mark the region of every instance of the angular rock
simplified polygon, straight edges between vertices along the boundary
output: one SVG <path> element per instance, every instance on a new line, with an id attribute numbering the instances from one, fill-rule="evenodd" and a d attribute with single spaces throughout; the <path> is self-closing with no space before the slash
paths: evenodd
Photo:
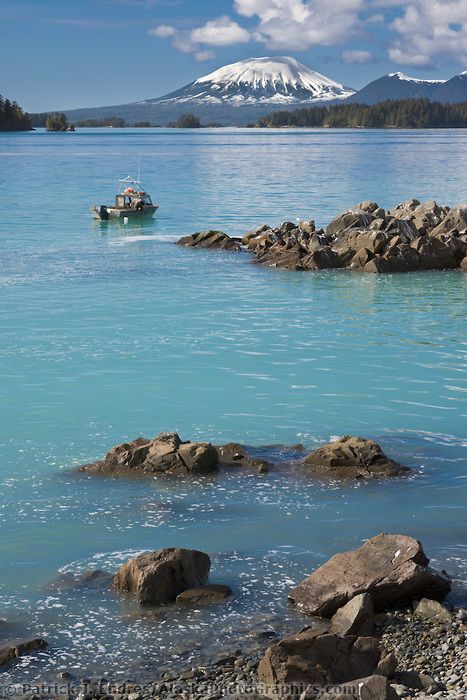
<path id="1" fill-rule="evenodd" d="M 398 662 L 396 656 L 391 652 L 381 658 L 376 670 L 376 674 L 392 678 L 397 670 Z"/>
<path id="2" fill-rule="evenodd" d="M 371 596 L 367 592 L 356 596 L 341 608 L 339 608 L 332 618 L 330 631 L 340 636 L 352 635 L 363 636 L 372 636 L 374 632 L 375 619 L 373 602 Z"/>
<path id="3" fill-rule="evenodd" d="M 241 248 L 239 239 L 232 238 L 222 231 L 210 230 L 208 231 L 200 232 L 180 238 L 177 242 L 177 245 L 181 245 L 187 247 L 207 248 L 224 250 L 239 251 Z"/>
<path id="4" fill-rule="evenodd" d="M 253 457 L 247 451 L 244 446 L 237 443 L 229 443 L 224 445 L 218 446 L 216 448 L 218 455 L 220 464 L 232 467 L 241 467 L 253 469 L 259 473 L 268 473 L 271 465 L 267 460 Z"/>
<path id="5" fill-rule="evenodd" d="M 47 642 L 41 638 L 34 638 L 14 642 L 10 642 L 0 645 L 0 666 L 4 665 L 17 658 L 26 654 L 43 649 L 47 647 Z"/>
<path id="6" fill-rule="evenodd" d="M 187 589 L 177 596 L 176 601 L 178 604 L 197 605 L 201 605 L 214 604 L 223 602 L 233 595 L 230 586 L 212 584 L 197 588 Z"/>
<path id="7" fill-rule="evenodd" d="M 402 671 L 394 674 L 394 682 L 416 690 L 425 690 L 431 686 L 435 685 L 435 680 L 431 676 L 413 671 Z"/>
<path id="8" fill-rule="evenodd" d="M 391 686 L 388 679 L 384 676 L 375 674 L 366 678 L 356 679 L 347 684 L 342 684 L 326 693 L 318 695 L 320 700 L 336 700 L 336 698 L 343 698 L 346 700 L 399 700 L 399 696 Z M 313 696 L 305 696 L 304 700 L 308 698 Z"/>
<path id="9" fill-rule="evenodd" d="M 437 236 L 441 234 L 454 234 L 458 235 L 467 230 L 467 207 L 458 206 L 450 210 L 437 226 L 430 231 L 430 236 Z"/>
<path id="10" fill-rule="evenodd" d="M 173 602 L 184 590 L 202 587 L 207 579 L 210 569 L 210 557 L 201 551 L 176 548 L 167 548 L 160 550 L 146 553 L 138 556 L 121 565 L 114 579 L 114 586 L 120 591 L 134 594 L 138 602 L 143 605 L 148 604 L 160 605 Z"/>
<path id="11" fill-rule="evenodd" d="M 268 689 L 268 695 L 275 692 L 276 686 L 288 686 L 292 691 L 308 685 L 323 685 L 349 681 L 353 679 L 371 675 L 376 667 L 380 658 L 380 652 L 377 640 L 373 637 L 361 637 L 349 636 L 342 638 L 335 634 L 324 633 L 320 630 L 307 630 L 295 635 L 287 637 L 269 647 L 258 665 L 258 678 Z"/>
<path id="12" fill-rule="evenodd" d="M 354 211 L 348 211 L 339 215 L 332 220 L 326 228 L 326 232 L 328 236 L 338 236 L 348 228 L 358 228 L 368 226 L 373 220 L 373 215 L 366 211 L 362 211 L 358 212 Z"/>
<path id="13" fill-rule="evenodd" d="M 467 256 L 463 258 L 460 264 L 460 268 L 462 271 L 467 272 Z"/>
<path id="14" fill-rule="evenodd" d="M 177 433 L 162 432 L 151 440 L 140 438 L 128 443 L 123 443 L 112 448 L 102 460 L 81 467 L 79 471 L 91 473 L 116 474 L 148 474 L 165 473 L 174 475 L 203 474 L 213 472 L 218 469 L 218 455 L 216 449 L 209 443 L 202 443 L 182 442 Z"/>
<path id="15" fill-rule="evenodd" d="M 422 598 L 415 609 L 414 614 L 417 617 L 444 623 L 450 624 L 452 620 L 452 614 L 446 607 L 437 601 L 426 598 Z"/>
<path id="16" fill-rule="evenodd" d="M 382 533 L 369 540 L 358 549 L 336 554 L 327 562 L 316 570 L 293 589 L 289 595 L 289 600 L 308 614 L 329 617 L 358 594 L 366 592 L 370 594 L 377 612 L 389 607 L 407 603 L 424 595 L 441 601 L 451 589 L 451 582 L 446 574 L 437 572 L 428 567 L 429 561 L 420 542 L 406 535 L 394 535 Z"/>
<path id="17" fill-rule="evenodd" d="M 344 436 L 314 451 L 303 460 L 302 464 L 317 473 L 333 477 L 366 479 L 399 476 L 409 473 L 411 470 L 388 458 L 375 441 L 353 436 Z"/>
<path id="18" fill-rule="evenodd" d="M 321 246 L 304 257 L 301 262 L 304 269 L 311 269 L 316 270 L 340 268 L 342 264 L 340 255 L 329 246 Z"/>

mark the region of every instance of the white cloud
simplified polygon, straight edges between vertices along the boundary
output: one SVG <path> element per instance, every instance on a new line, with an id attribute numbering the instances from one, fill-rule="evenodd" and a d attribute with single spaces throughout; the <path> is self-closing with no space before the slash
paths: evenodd
<path id="1" fill-rule="evenodd" d="M 359 16 L 359 11 L 364 9 L 366 0 L 235 0 L 234 5 L 237 14 L 246 17 L 258 17 L 258 22 L 255 33 L 256 40 L 263 43 L 269 48 L 281 50 L 302 50 L 317 46 L 335 45 L 362 31 L 363 22 Z"/>
<path id="2" fill-rule="evenodd" d="M 172 39 L 172 46 L 183 53 L 191 53 L 197 61 L 206 61 L 215 57 L 215 53 L 205 46 L 224 47 L 230 45 L 245 43 L 251 40 L 251 34 L 228 16 L 225 15 L 207 22 L 203 25 L 190 30 L 181 30 L 169 25 L 161 25 L 148 31 L 150 35 L 160 38 L 167 38 Z"/>
<path id="3" fill-rule="evenodd" d="M 194 57 L 197 61 L 201 62 L 215 58 L 215 54 L 213 51 L 209 50 L 201 50 L 194 53 Z"/>
<path id="4" fill-rule="evenodd" d="M 447 60 L 467 64 L 467 0 L 232 0 L 232 6 L 240 20 L 225 15 L 209 20 L 200 26 L 189 29 L 179 29 L 170 25 L 161 25 L 150 31 L 153 36 L 170 40 L 173 46 L 184 53 L 191 53 L 198 61 L 214 58 L 213 48 L 256 42 L 274 51 L 301 51 L 320 46 L 342 46 L 341 58 L 347 63 L 366 63 L 373 59 L 371 51 L 353 51 L 345 48 L 353 38 L 368 39 L 368 32 L 377 33 L 376 41 L 389 43 L 388 56 L 394 63 L 426 67 Z M 391 12 L 391 23 L 387 18 L 386 10 Z M 249 27 L 242 26 L 247 20 Z"/>
<path id="5" fill-rule="evenodd" d="M 248 42 L 251 38 L 250 33 L 229 17 L 225 15 L 216 19 L 209 21 L 203 26 L 193 29 L 190 33 L 190 38 L 193 43 L 200 44 L 206 44 L 214 46 L 225 46 L 235 44 Z"/>
<path id="6" fill-rule="evenodd" d="M 374 63 L 376 59 L 374 55 L 370 51 L 362 50 L 346 50 L 341 53 L 341 58 L 344 63 L 353 64 L 365 64 Z"/>
<path id="7" fill-rule="evenodd" d="M 174 36 L 176 32 L 175 28 L 169 25 L 161 25 L 149 30 L 149 34 L 156 37 L 163 38 L 168 38 Z"/>
<path id="8" fill-rule="evenodd" d="M 463 64 L 467 63 L 467 0 L 412 0 L 404 6 L 402 15 L 394 20 L 390 27 L 399 37 L 389 49 L 389 55 L 392 60 L 397 63 L 422 67 L 428 67 L 442 60 L 454 60 Z"/>

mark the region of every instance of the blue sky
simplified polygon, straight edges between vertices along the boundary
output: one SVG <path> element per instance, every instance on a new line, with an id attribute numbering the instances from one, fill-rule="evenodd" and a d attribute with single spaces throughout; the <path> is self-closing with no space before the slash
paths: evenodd
<path id="1" fill-rule="evenodd" d="M 401 71 L 419 77 L 447 78 L 467 68 L 467 0 L 59 0 L 0 0 L 0 93 L 16 100 L 29 111 L 119 104 L 163 95 L 225 64 L 250 57 L 270 55 L 291 55 L 315 70 L 357 89 L 373 79 L 389 72 Z"/>

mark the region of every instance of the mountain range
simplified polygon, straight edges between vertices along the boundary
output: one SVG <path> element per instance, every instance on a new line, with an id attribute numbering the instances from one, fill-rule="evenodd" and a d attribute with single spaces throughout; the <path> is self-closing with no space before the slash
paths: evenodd
<path id="1" fill-rule="evenodd" d="M 223 67 L 190 83 L 176 91 L 164 96 L 127 104 L 106 107 L 66 110 L 67 117 L 75 123 L 87 119 L 123 118 L 127 123 L 146 122 L 156 125 L 166 125 L 175 121 L 181 114 L 189 112 L 194 114 L 204 123 L 214 123 L 222 125 L 246 125 L 272 111 L 340 103 L 361 103 L 370 105 L 389 99 L 427 98 L 433 101 L 449 103 L 467 101 L 467 71 L 446 80 L 428 80 L 409 77 L 400 72 L 387 75 L 371 82 L 360 90 L 356 91 L 310 69 L 292 57 L 263 57 L 244 60 Z"/>

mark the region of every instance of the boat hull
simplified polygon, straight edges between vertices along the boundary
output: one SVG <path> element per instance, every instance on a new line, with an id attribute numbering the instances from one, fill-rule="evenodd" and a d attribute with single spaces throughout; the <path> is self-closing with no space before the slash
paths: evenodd
<path id="1" fill-rule="evenodd" d="M 159 208 L 157 204 L 150 206 L 146 206 L 142 209 L 118 209 L 114 207 L 106 206 L 94 206 L 90 208 L 94 219 L 99 220 L 122 220 L 126 218 L 130 219 L 147 218 L 154 216 L 155 212 Z"/>

